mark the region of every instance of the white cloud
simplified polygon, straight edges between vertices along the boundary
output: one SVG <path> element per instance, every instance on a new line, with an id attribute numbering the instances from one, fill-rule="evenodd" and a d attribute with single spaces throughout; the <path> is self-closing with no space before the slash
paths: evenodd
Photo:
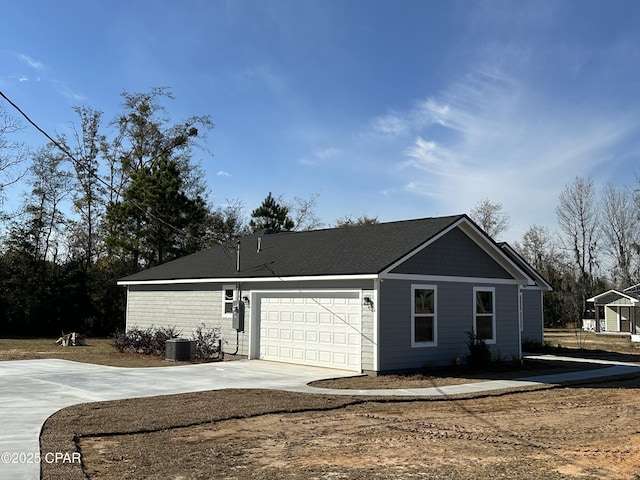
<path id="1" fill-rule="evenodd" d="M 629 116 L 572 105 L 547 97 L 525 83 L 496 71 L 485 70 L 474 72 L 455 81 L 442 93 L 417 102 L 407 110 L 374 118 L 366 135 L 377 136 L 377 144 L 384 144 L 386 151 L 401 151 L 404 158 L 396 161 L 394 172 L 407 193 L 428 197 L 438 205 L 433 208 L 439 212 L 468 212 L 479 200 L 486 198 L 502 203 L 505 211 L 511 215 L 515 231 L 521 224 L 523 230 L 534 224 L 554 226 L 558 194 L 576 176 L 587 176 L 610 160 L 612 153 L 637 126 L 637 121 Z M 515 239 L 523 233 L 513 231 Z"/>
<path id="2" fill-rule="evenodd" d="M 217 176 L 226 177 L 230 177 L 232 176 L 231 173 L 230 173 L 226 171 L 221 170 L 216 173 Z"/>
<path id="3" fill-rule="evenodd" d="M 321 148 L 315 148 L 312 152 L 310 156 L 304 157 L 299 160 L 299 164 L 308 167 L 314 167 L 324 163 L 326 163 L 336 158 L 340 155 L 341 151 L 339 149 L 332 147 L 325 147 Z"/>
<path id="4" fill-rule="evenodd" d="M 43 63 L 28 56 L 24 54 L 18 54 L 18 58 L 24 63 L 28 65 L 30 67 L 36 70 L 41 71 L 45 68 Z"/>
<path id="5" fill-rule="evenodd" d="M 69 87 L 65 84 L 59 81 L 51 80 L 51 83 L 58 93 L 62 96 L 66 98 L 71 102 L 75 104 L 88 102 L 89 98 L 85 95 L 74 91 Z"/>
<path id="6" fill-rule="evenodd" d="M 370 133 L 374 135 L 380 135 L 384 136 L 397 137 L 405 135 L 410 131 L 411 126 L 409 119 L 405 118 L 401 115 L 394 113 L 390 113 L 385 115 L 374 118 L 371 123 L 371 129 Z"/>

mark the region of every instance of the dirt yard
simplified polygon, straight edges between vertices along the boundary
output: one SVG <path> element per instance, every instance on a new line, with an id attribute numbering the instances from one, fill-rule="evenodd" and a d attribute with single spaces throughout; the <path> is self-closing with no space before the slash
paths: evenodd
<path id="1" fill-rule="evenodd" d="M 41 433 L 41 452 L 81 452 L 82 464 L 42 464 L 42 479 L 176 479 L 401 479 L 603 479 L 640 480 L 639 377 L 568 386 L 553 386 L 523 391 L 445 399 L 398 399 L 318 395 L 256 390 L 228 390 L 77 405 L 58 412 L 48 419 Z M 360 378 L 323 383 L 334 388 L 400 388 L 441 385 L 501 377 L 550 373 L 533 366 L 538 371 L 481 373 L 477 375 Z M 588 334 L 593 350 L 575 352 L 581 356 L 594 356 L 640 363 L 637 346 L 625 339 L 596 337 Z M 140 358 L 115 355 L 97 341 L 91 347 L 63 352 L 66 359 L 132 366 L 167 364 L 160 359 L 147 364 Z M 42 358 L 51 355 L 49 345 L 26 346 L 0 342 L 0 358 Z M 583 338 L 572 334 L 554 334 L 552 342 L 570 348 L 584 347 Z"/>
<path id="2" fill-rule="evenodd" d="M 313 479 L 490 479 L 501 478 L 536 479 L 640 479 L 640 442 L 638 390 L 640 378 L 605 383 L 545 389 L 516 393 L 440 401 L 431 399 L 396 401 L 261 391 L 225 391 L 81 405 L 63 410 L 46 422 L 42 437 L 42 451 L 79 449 L 82 454 L 84 472 L 43 471 L 43 478 L 144 479 Z"/>

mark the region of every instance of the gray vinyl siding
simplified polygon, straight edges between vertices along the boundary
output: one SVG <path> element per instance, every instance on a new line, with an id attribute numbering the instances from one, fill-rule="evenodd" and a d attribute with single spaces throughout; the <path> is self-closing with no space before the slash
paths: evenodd
<path id="1" fill-rule="evenodd" d="M 245 315 L 244 332 L 238 332 L 232 328 L 232 318 L 228 315 L 223 315 L 223 290 L 226 284 L 218 283 L 184 284 L 130 286 L 128 291 L 126 328 L 137 327 L 143 329 L 153 326 L 158 327 L 176 327 L 183 338 L 191 338 L 198 326 L 204 323 L 207 328 L 220 328 L 223 350 L 227 354 L 236 353 L 248 357 L 251 334 L 252 304 L 245 305 Z M 334 290 L 338 289 L 360 290 L 366 288 L 362 295 L 374 298 L 373 281 L 353 281 L 345 280 L 337 282 L 325 282 L 311 281 L 274 283 L 270 282 L 253 282 L 240 285 L 242 297 L 250 297 L 253 290 L 280 292 L 285 291 L 297 292 L 307 290 Z M 362 355 L 363 369 L 373 369 L 374 355 L 373 312 L 367 308 L 363 308 L 362 321 Z"/>
<path id="2" fill-rule="evenodd" d="M 513 277 L 462 231 L 456 228 L 420 251 L 392 270 L 391 273 L 466 277 L 491 278 L 498 278 L 507 279 Z"/>
<path id="3" fill-rule="evenodd" d="M 544 335 L 542 297 L 543 294 L 541 290 L 523 290 L 523 319 L 522 342 L 528 341 L 542 344 Z"/>
<path id="4" fill-rule="evenodd" d="M 379 339 L 380 347 L 380 371 L 390 371 L 449 365 L 464 358 L 468 353 L 466 345 L 467 335 L 473 328 L 474 302 L 473 288 L 479 286 L 495 287 L 496 323 L 496 344 L 490 346 L 492 351 L 508 360 L 520 354 L 518 308 L 518 285 L 511 285 L 479 283 L 437 282 L 437 319 L 438 339 L 437 346 L 411 348 L 411 284 L 435 284 L 431 282 L 400 280 L 386 280 L 381 284 L 379 297 L 381 322 Z"/>
<path id="5" fill-rule="evenodd" d="M 192 338 L 196 330 L 200 325 L 204 324 L 206 328 L 220 328 L 221 337 L 223 342 L 223 352 L 228 353 L 235 353 L 237 340 L 239 342 L 238 355 L 248 355 L 249 322 L 245 322 L 245 332 L 241 332 L 237 335 L 231 324 L 231 316 L 223 316 L 223 284 L 188 284 L 186 285 L 162 285 L 130 286 L 128 291 L 126 329 L 137 327 L 143 329 L 151 327 L 175 327 L 184 338 Z"/>

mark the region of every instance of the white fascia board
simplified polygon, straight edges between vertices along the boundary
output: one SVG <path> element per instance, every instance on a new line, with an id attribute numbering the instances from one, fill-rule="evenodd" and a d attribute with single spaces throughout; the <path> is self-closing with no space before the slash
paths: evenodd
<path id="1" fill-rule="evenodd" d="M 640 283 L 638 283 L 624 289 L 623 292 L 634 291 L 640 289 Z"/>
<path id="2" fill-rule="evenodd" d="M 465 218 L 463 218 L 464 222 L 461 223 L 462 230 L 481 248 L 509 272 L 515 276 L 520 276 L 527 280 L 527 284 L 534 285 L 535 281 L 511 259 L 503 252 L 501 248 L 484 233 Z"/>
<path id="3" fill-rule="evenodd" d="M 538 285 L 533 285 L 534 288 L 546 291 L 553 291 L 552 286 L 531 266 L 526 261 L 511 245 L 505 242 L 506 249 L 513 255 L 520 259 L 531 270 L 528 274 L 529 277 L 533 276 L 535 281 Z"/>
<path id="4" fill-rule="evenodd" d="M 633 303 L 639 303 L 639 300 L 624 293 L 614 289 L 610 290 L 595 296 L 586 300 L 588 302 L 596 302 L 602 297 L 606 296 L 610 294 L 615 294 L 620 296 L 626 298 Z M 615 305 L 614 301 L 607 304 L 608 305 Z"/>
<path id="5" fill-rule="evenodd" d="M 379 275 L 381 280 L 409 280 L 416 281 L 439 282 L 452 282 L 463 283 L 488 284 L 526 285 L 527 279 L 512 279 L 494 278 L 472 277 L 445 276 L 439 275 L 402 274 L 387 273 Z"/>
<path id="6" fill-rule="evenodd" d="M 155 280 L 133 281 L 120 281 L 116 284 L 122 286 L 143 285 L 160 285 L 183 284 L 218 283 L 241 283 L 254 282 L 258 283 L 267 282 L 281 282 L 320 281 L 357 280 L 373 280 L 380 277 L 376 274 L 361 274 L 357 275 L 337 275 L 315 276 L 270 277 L 212 278 L 190 279 L 167 279 Z"/>

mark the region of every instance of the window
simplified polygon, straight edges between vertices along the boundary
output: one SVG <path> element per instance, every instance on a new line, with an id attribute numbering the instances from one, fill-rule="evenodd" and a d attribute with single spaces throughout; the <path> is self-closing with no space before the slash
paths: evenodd
<path id="1" fill-rule="evenodd" d="M 474 287 L 474 332 L 478 339 L 484 340 L 488 343 L 495 343 L 496 339 L 495 334 L 495 289 L 491 287 Z"/>
<path id="2" fill-rule="evenodd" d="M 437 308 L 436 287 L 429 285 L 412 285 L 412 313 L 411 322 L 412 336 L 411 341 L 412 347 L 437 346 Z"/>
<path id="3" fill-rule="evenodd" d="M 235 299 L 235 285 L 223 285 L 223 315 L 228 316 L 232 316 L 233 302 Z"/>

